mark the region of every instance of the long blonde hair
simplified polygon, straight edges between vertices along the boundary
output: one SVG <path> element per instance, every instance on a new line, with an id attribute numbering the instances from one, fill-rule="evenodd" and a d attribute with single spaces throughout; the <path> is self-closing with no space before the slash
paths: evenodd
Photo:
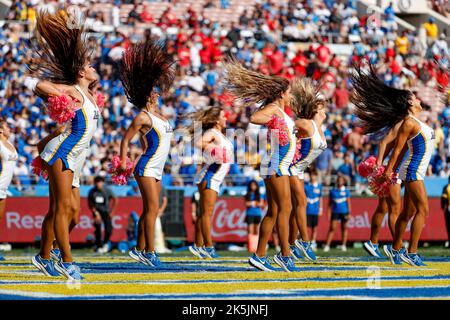
<path id="1" fill-rule="evenodd" d="M 307 78 L 299 78 L 297 77 L 292 80 L 291 87 L 291 96 L 292 94 L 291 106 L 292 110 L 298 118 L 305 119 L 312 119 L 317 112 L 320 105 L 324 103 L 324 100 L 319 97 L 319 92 L 318 87 L 314 85 L 311 79 Z"/>
<path id="2" fill-rule="evenodd" d="M 224 85 L 225 89 L 231 92 L 235 97 L 241 101 L 244 106 L 249 106 L 257 104 L 264 106 L 273 102 L 281 98 L 283 94 L 289 89 L 289 81 L 283 77 L 266 75 L 247 69 L 233 57 L 229 57 L 224 63 L 224 68 L 225 72 L 224 79 Z"/>

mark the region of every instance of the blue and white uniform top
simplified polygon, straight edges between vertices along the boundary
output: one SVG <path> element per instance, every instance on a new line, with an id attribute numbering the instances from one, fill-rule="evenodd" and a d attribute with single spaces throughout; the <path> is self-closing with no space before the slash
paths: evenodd
<path id="1" fill-rule="evenodd" d="M 266 164 L 262 163 L 261 168 L 261 176 L 266 178 L 271 176 L 274 172 L 277 176 L 281 176 L 285 175 L 290 176 L 291 174 L 289 168 L 292 162 L 295 152 L 296 146 L 295 125 L 294 121 L 286 113 L 282 108 L 279 108 L 282 114 L 288 130 L 287 134 L 288 134 L 289 141 L 285 146 L 271 144 L 271 148 L 274 147 L 274 150 L 271 150 L 270 161 Z"/>
<path id="2" fill-rule="evenodd" d="M 41 154 L 39 156 L 51 166 L 54 164 L 57 159 L 61 159 L 65 167 L 74 172 L 77 166 L 83 166 L 85 159 L 82 155 L 84 149 L 89 148 L 91 139 L 98 127 L 98 123 L 100 115 L 99 109 L 95 102 L 91 101 L 77 84 L 75 88 L 79 91 L 83 98 L 82 107 L 75 112 L 75 116 L 66 127 L 65 131 L 48 142 Z"/>
<path id="3" fill-rule="evenodd" d="M 347 188 L 343 186 L 344 187 L 338 188 L 333 188 L 330 192 L 330 198 L 332 202 L 332 213 L 335 214 L 348 214 L 349 210 L 347 201 L 350 197 L 350 193 Z"/>
<path id="4" fill-rule="evenodd" d="M 205 165 L 195 177 L 195 184 L 200 184 L 206 181 L 206 188 L 211 189 L 219 193 L 221 185 L 225 177 L 228 173 L 230 168 L 230 163 L 220 163 L 212 162 Z M 213 132 L 217 140 L 216 145 L 219 149 L 225 148 L 228 156 L 226 157 L 229 159 L 233 159 L 232 155 L 234 150 L 233 145 L 229 139 L 224 136 L 221 132 L 213 128 L 208 130 Z"/>
<path id="5" fill-rule="evenodd" d="M 301 143 L 301 150 L 300 148 L 301 157 L 299 161 L 291 165 L 290 171 L 293 176 L 298 175 L 299 178 L 303 180 L 304 178 L 304 172 L 314 161 L 327 147 L 327 142 L 321 136 L 315 121 L 311 120 L 314 129 L 313 136 L 299 139 Z"/>
<path id="6" fill-rule="evenodd" d="M 11 143 L 7 142 L 13 150 L 11 150 L 0 140 L 0 199 L 5 199 L 7 196 L 7 190 L 12 180 L 14 168 L 18 159 L 18 155 L 14 147 Z"/>
<path id="7" fill-rule="evenodd" d="M 136 165 L 134 171 L 134 173 L 141 177 L 152 177 L 158 180 L 162 180 L 162 173 L 170 151 L 172 136 L 173 138 L 173 129 L 168 121 L 163 120 L 147 111 L 144 111 L 150 118 L 152 122 L 152 127 L 141 137 L 141 141 L 144 151 Z"/>
<path id="8" fill-rule="evenodd" d="M 409 116 L 420 124 L 420 130 L 416 136 L 407 141 L 409 152 L 409 156 L 402 164 L 399 175 L 400 179 L 406 182 L 424 180 L 430 160 L 435 148 L 435 133 L 433 129 L 413 116 Z"/>
<path id="9" fill-rule="evenodd" d="M 318 215 L 320 210 L 320 199 L 322 195 L 322 185 L 317 183 L 313 184 L 305 184 L 304 188 L 307 200 L 306 214 L 309 215 Z"/>

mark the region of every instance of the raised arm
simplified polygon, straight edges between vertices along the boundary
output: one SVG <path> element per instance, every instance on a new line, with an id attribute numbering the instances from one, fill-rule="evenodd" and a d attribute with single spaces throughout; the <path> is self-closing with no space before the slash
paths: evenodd
<path id="1" fill-rule="evenodd" d="M 64 92 L 69 95 L 78 99 L 81 97 L 77 90 L 71 86 L 60 84 L 56 84 L 46 80 L 40 80 L 37 84 L 35 90 L 36 94 L 40 95 L 41 96 L 58 96 L 64 93 Z"/>
<path id="2" fill-rule="evenodd" d="M 278 115 L 277 112 L 278 108 L 277 104 L 273 103 L 271 104 L 266 106 L 256 111 L 251 115 L 250 120 L 251 123 L 259 125 L 263 125 L 270 121 L 271 120 L 273 115 Z"/>
<path id="3" fill-rule="evenodd" d="M 377 164 L 378 166 L 382 165 L 383 161 L 386 156 L 394 146 L 394 142 L 400 128 L 404 121 L 400 121 L 390 130 L 382 140 L 379 145 L 377 157 Z"/>
<path id="4" fill-rule="evenodd" d="M 215 141 L 215 135 L 210 131 L 206 132 L 195 142 L 195 147 L 203 151 L 203 150 L 207 149 L 209 145 Z"/>
<path id="5" fill-rule="evenodd" d="M 129 143 L 137 133 L 141 130 L 143 126 L 147 126 L 151 127 L 152 125 L 151 119 L 146 115 L 140 112 L 135 118 L 126 132 L 121 142 L 120 149 L 121 168 L 124 170 L 126 169 L 126 161 L 129 145 Z"/>
<path id="6" fill-rule="evenodd" d="M 393 151 L 388 164 L 386 168 L 385 174 L 388 178 L 392 173 L 392 172 L 398 164 L 400 156 L 403 150 L 408 139 L 413 133 L 417 131 L 417 123 L 411 119 L 406 119 L 400 127 Z"/>

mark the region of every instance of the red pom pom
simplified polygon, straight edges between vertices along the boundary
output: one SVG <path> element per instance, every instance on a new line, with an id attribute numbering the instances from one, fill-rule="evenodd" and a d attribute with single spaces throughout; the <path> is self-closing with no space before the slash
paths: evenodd
<path id="1" fill-rule="evenodd" d="M 396 173 L 392 173 L 391 176 L 386 179 L 383 175 L 385 171 L 385 167 L 380 167 L 378 167 L 383 169 L 381 170 L 376 170 L 379 172 L 377 172 L 373 175 L 369 177 L 368 182 L 369 180 L 369 187 L 371 191 L 379 197 L 386 197 L 389 195 L 391 186 L 397 183 L 398 178 Z"/>
<path id="2" fill-rule="evenodd" d="M 101 92 L 97 92 L 94 94 L 95 100 L 96 98 L 96 103 L 101 113 L 103 109 L 105 104 L 105 97 Z"/>
<path id="3" fill-rule="evenodd" d="M 50 118 L 59 124 L 64 124 L 69 121 L 75 117 L 75 112 L 78 108 L 77 104 L 78 100 L 77 99 L 73 99 L 69 96 L 63 93 L 62 95 L 58 96 L 50 96 L 48 99 L 48 109 Z"/>
<path id="4" fill-rule="evenodd" d="M 269 129 L 268 135 L 269 134 L 270 136 L 272 132 L 275 131 L 278 133 L 279 143 L 282 146 L 286 146 L 289 142 L 289 138 L 287 125 L 285 121 L 281 118 L 275 115 L 273 115 L 271 119 L 266 125 Z"/>
<path id="5" fill-rule="evenodd" d="M 126 160 L 126 168 L 124 171 L 121 167 L 121 161 L 119 156 L 114 156 L 111 161 L 108 172 L 111 174 L 111 179 L 114 184 L 122 185 L 126 185 L 128 181 L 128 178 L 132 176 L 134 167 L 134 163 L 128 158 Z"/>
<path id="6" fill-rule="evenodd" d="M 358 165 L 358 172 L 361 177 L 366 178 L 370 176 L 374 171 L 375 169 L 376 159 L 374 156 L 370 156 L 370 157 L 363 161 Z"/>
<path id="7" fill-rule="evenodd" d="M 296 142 L 296 149 L 294 155 L 294 157 L 292 161 L 292 164 L 295 164 L 301 160 L 301 141 L 299 138 Z"/>
<path id="8" fill-rule="evenodd" d="M 31 163 L 32 171 L 32 172 L 38 176 L 42 176 L 46 181 L 48 178 L 48 172 L 44 169 L 42 157 L 38 156 L 37 157 L 33 159 Z"/>
<path id="9" fill-rule="evenodd" d="M 231 157 L 228 153 L 228 151 L 226 147 L 218 148 L 220 147 L 214 147 L 211 151 L 211 156 L 215 163 L 228 163 L 231 161 Z"/>

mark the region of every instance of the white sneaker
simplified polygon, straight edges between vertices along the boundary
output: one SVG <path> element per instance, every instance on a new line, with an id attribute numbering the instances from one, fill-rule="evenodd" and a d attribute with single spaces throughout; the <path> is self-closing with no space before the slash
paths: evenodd
<path id="1" fill-rule="evenodd" d="M 317 250 L 317 243 L 314 241 L 311 242 L 311 247 L 314 252 L 318 251 Z"/>
<path id="2" fill-rule="evenodd" d="M 446 241 L 444 247 L 447 248 L 449 247 L 449 241 Z"/>
<path id="3" fill-rule="evenodd" d="M 280 252 L 281 251 L 281 247 L 280 246 L 276 246 L 275 249 L 276 252 Z"/>
<path id="4" fill-rule="evenodd" d="M 342 251 L 345 252 L 347 251 L 347 249 L 346 245 L 342 245 L 341 248 Z"/>
<path id="5" fill-rule="evenodd" d="M 324 252 L 329 252 L 330 250 L 330 246 L 326 245 L 325 245 L 323 249 Z"/>

